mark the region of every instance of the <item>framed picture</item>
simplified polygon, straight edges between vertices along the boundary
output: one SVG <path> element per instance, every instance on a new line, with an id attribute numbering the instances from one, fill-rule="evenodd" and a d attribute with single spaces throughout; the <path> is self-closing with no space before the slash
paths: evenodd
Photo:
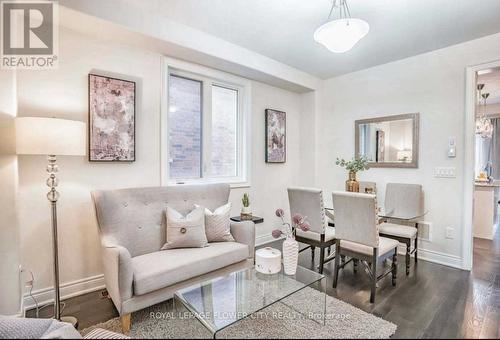
<path id="1" fill-rule="evenodd" d="M 286 163 L 286 113 L 284 112 L 271 109 L 265 109 L 265 128 L 266 150 L 265 158 L 267 163 Z"/>
<path id="2" fill-rule="evenodd" d="M 376 147 L 376 162 L 384 162 L 385 158 L 385 132 L 381 130 L 377 130 L 376 133 L 377 142 Z"/>
<path id="3" fill-rule="evenodd" d="M 90 73 L 88 79 L 89 85 L 89 161 L 94 162 L 131 162 L 135 161 L 135 108 L 136 86 L 135 82 Z"/>

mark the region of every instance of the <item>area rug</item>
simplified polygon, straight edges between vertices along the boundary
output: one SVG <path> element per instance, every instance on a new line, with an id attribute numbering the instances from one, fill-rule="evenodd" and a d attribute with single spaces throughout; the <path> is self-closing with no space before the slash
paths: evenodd
<path id="1" fill-rule="evenodd" d="M 326 297 L 326 315 L 323 311 L 325 296 L 320 292 L 311 288 L 307 288 L 254 314 L 243 320 L 224 329 L 217 334 L 217 338 L 326 338 L 388 338 L 395 333 L 397 326 L 392 323 L 375 316 L 330 296 Z M 181 310 L 175 310 L 171 300 L 145 309 L 132 314 L 132 321 L 129 336 L 133 338 L 178 338 L 201 339 L 213 337 L 192 314 Z M 122 328 L 118 317 L 105 322 L 88 328 L 80 332 L 84 335 L 96 328 L 101 328 L 120 333 Z M 326 317 L 326 326 L 322 322 L 324 314 Z"/>

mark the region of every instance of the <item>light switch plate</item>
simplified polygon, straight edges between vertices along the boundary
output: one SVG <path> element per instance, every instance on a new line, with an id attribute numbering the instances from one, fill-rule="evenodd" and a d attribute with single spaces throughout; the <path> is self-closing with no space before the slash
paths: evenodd
<path id="1" fill-rule="evenodd" d="M 441 178 L 455 178 L 456 176 L 456 168 L 454 167 L 436 167 L 434 173 L 434 177 Z"/>
<path id="2" fill-rule="evenodd" d="M 448 157 L 451 158 L 455 158 L 456 156 L 456 147 L 454 146 L 450 146 L 448 149 Z"/>

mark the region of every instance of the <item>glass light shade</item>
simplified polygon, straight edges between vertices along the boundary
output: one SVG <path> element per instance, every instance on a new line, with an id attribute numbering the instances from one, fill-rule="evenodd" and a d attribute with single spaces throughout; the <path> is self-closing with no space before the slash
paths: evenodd
<path id="1" fill-rule="evenodd" d="M 476 134 L 481 136 L 483 138 L 492 138 L 493 134 L 493 126 L 490 119 L 488 119 L 485 117 L 481 117 L 476 120 Z"/>
<path id="2" fill-rule="evenodd" d="M 16 148 L 17 154 L 46 155 L 67 155 L 84 156 L 86 150 L 85 146 L 86 138 L 86 124 L 82 122 L 64 119 L 33 117 L 19 117 L 15 119 L 16 135 Z"/>
<path id="3" fill-rule="evenodd" d="M 314 40 L 319 43 L 325 46 L 326 48 L 335 53 L 343 53 L 350 50 L 358 42 L 369 32 L 369 24 L 363 20 L 351 18 L 345 18 L 341 19 L 330 21 L 319 27 L 314 34 Z"/>

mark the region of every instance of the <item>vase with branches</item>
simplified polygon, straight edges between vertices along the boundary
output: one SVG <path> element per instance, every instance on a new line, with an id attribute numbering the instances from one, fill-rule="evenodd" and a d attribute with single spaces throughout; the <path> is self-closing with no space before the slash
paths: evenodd
<path id="1" fill-rule="evenodd" d="M 311 226 L 305 217 L 300 214 L 293 214 L 291 223 L 286 222 L 284 218 L 284 213 L 283 209 L 276 209 L 275 215 L 281 219 L 282 227 L 281 229 L 276 229 L 272 231 L 272 236 L 275 238 L 279 238 L 284 235 L 286 238 L 283 244 L 283 263 L 285 274 L 290 275 L 295 275 L 298 262 L 298 254 L 299 246 L 294 236 L 296 230 L 299 229 L 305 232 L 309 231 Z"/>
<path id="2" fill-rule="evenodd" d="M 346 183 L 346 191 L 355 192 L 359 192 L 359 184 L 356 178 L 356 176 L 359 171 L 363 171 L 369 169 L 369 159 L 365 156 L 356 157 L 348 161 L 342 158 L 336 158 L 336 165 L 345 168 L 349 173 L 349 177 Z"/>

